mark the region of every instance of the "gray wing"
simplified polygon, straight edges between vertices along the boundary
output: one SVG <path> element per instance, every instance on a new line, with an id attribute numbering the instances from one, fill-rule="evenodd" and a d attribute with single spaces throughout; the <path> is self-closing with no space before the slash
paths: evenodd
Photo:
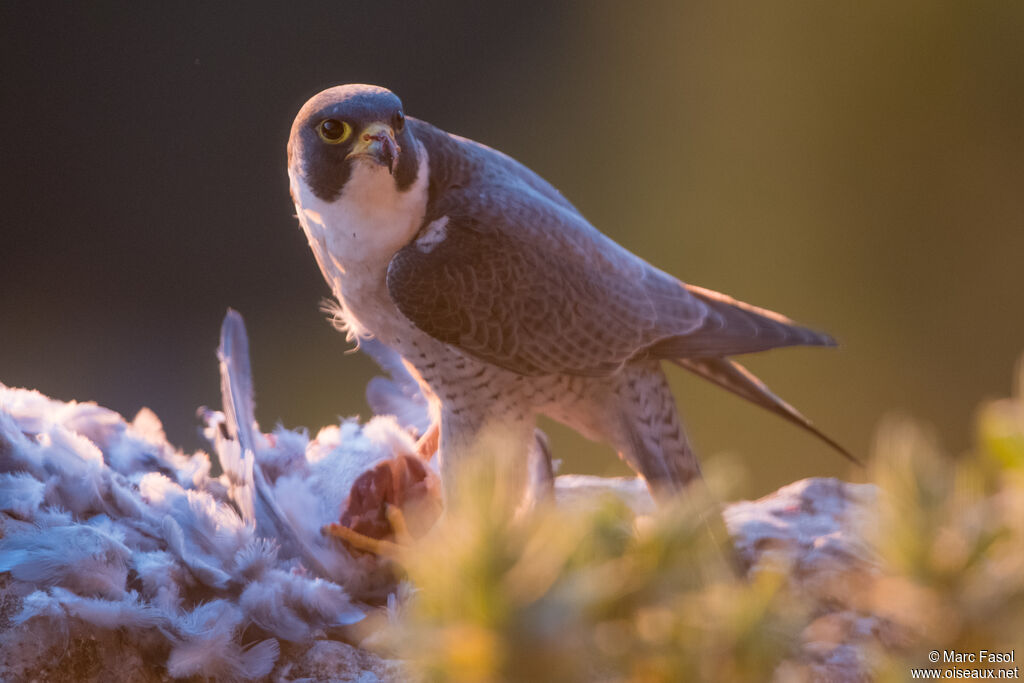
<path id="1" fill-rule="evenodd" d="M 827 338 L 792 326 L 786 319 L 704 290 L 690 290 L 682 283 L 636 257 L 594 229 L 578 214 L 521 185 L 449 192 L 431 215 L 446 221 L 442 239 L 414 241 L 395 254 L 388 268 L 387 287 L 399 310 L 423 331 L 476 357 L 524 375 L 563 374 L 598 376 L 614 373 L 627 361 L 642 354 L 657 357 L 721 356 L 794 343 L 824 343 Z"/>

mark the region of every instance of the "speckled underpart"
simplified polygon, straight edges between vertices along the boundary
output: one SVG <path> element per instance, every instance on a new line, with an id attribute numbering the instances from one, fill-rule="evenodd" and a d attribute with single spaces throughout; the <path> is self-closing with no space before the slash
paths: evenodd
<path id="1" fill-rule="evenodd" d="M 368 312 L 379 324 L 377 338 L 396 350 L 411 365 L 442 424 L 442 458 L 452 458 L 460 445 L 471 446 L 476 435 L 495 419 L 501 422 L 502 428 L 524 434 L 521 452 L 524 461 L 537 414 L 544 414 L 567 425 L 588 438 L 609 443 L 631 467 L 646 479 L 657 496 L 699 476 L 699 466 L 681 426 L 674 399 L 659 361 L 639 360 L 626 364 L 621 371 L 608 377 L 586 377 L 565 374 L 532 376 L 515 373 L 477 359 L 431 337 L 403 319 L 382 286 L 368 301 Z M 365 323 L 357 319 L 362 306 L 356 305 L 350 325 L 363 328 Z M 388 319 L 390 324 L 380 324 L 380 319 Z M 465 437 L 455 441 L 454 434 Z"/>

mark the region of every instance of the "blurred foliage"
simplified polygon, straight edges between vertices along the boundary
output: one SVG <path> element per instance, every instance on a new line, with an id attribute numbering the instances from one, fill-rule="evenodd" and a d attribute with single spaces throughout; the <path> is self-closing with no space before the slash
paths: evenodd
<path id="1" fill-rule="evenodd" d="M 652 518 L 637 518 L 614 496 L 578 508 L 545 510 L 511 523 L 489 513 L 494 507 L 483 499 L 472 513 L 449 519 L 406 563 L 410 581 L 420 589 L 397 624 L 394 640 L 398 650 L 427 681 L 633 680 L 654 681 L 700 680 L 759 681 L 788 653 L 806 615 L 799 602 L 785 592 L 783 571 L 764 571 L 752 582 L 740 581 L 713 542 L 704 521 L 709 501 L 696 494 Z"/>
<path id="2" fill-rule="evenodd" d="M 394 608 L 384 643 L 427 681 L 757 681 L 806 679 L 807 667 L 778 665 L 799 660 L 800 646 L 816 616 L 836 606 L 816 605 L 797 594 L 784 566 L 758 566 L 749 579 L 736 578 L 702 522 L 712 508 L 710 498 L 697 492 L 650 517 L 637 517 L 614 496 L 571 508 L 544 509 L 510 522 L 489 497 L 479 496 L 415 546 L 402 562 L 414 587 L 411 598 Z M 877 551 L 881 568 L 841 607 L 874 619 L 877 647 L 866 646 L 864 660 L 880 680 L 906 680 L 910 666 L 928 666 L 925 656 L 929 650 L 1007 650 L 1024 645 L 1024 400 L 1019 387 L 1014 397 L 985 405 L 979 415 L 977 449 L 959 458 L 948 457 L 925 431 L 908 419 L 892 419 L 882 425 L 868 475 L 881 489 L 877 514 L 868 514 L 867 532 Z"/>
<path id="3" fill-rule="evenodd" d="M 927 666 L 923 655 L 930 650 L 968 652 L 1018 650 L 1024 649 L 1024 391 L 1024 359 L 1018 365 L 1018 379 L 1013 397 L 984 404 L 977 418 L 977 443 L 973 451 L 957 459 L 944 454 L 930 435 L 910 423 L 891 421 L 880 429 L 871 478 L 884 489 L 876 542 L 889 573 L 874 586 L 873 610 L 905 628 L 910 643 L 918 644 L 884 656 L 885 680 L 905 680 L 909 666 Z"/>

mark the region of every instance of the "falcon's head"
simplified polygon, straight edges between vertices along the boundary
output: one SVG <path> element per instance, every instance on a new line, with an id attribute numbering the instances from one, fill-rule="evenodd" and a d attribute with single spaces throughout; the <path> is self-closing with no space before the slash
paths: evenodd
<path id="1" fill-rule="evenodd" d="M 289 171 L 298 175 L 319 199 L 328 202 L 335 201 L 358 167 L 360 173 L 389 173 L 396 188 L 404 191 L 415 179 L 417 170 L 416 147 L 412 133 L 407 128 L 401 100 L 389 90 L 373 85 L 349 84 L 327 89 L 314 96 L 300 110 L 293 124 L 288 145 Z"/>

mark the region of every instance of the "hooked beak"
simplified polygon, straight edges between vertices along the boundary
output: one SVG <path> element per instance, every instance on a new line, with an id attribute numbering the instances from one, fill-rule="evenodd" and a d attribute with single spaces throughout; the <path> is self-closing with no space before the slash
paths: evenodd
<path id="1" fill-rule="evenodd" d="M 372 123 L 363 130 L 346 159 L 363 158 L 373 161 L 387 168 L 392 175 L 395 173 L 399 156 L 401 149 L 395 140 L 393 131 L 389 125 L 382 123 Z"/>

